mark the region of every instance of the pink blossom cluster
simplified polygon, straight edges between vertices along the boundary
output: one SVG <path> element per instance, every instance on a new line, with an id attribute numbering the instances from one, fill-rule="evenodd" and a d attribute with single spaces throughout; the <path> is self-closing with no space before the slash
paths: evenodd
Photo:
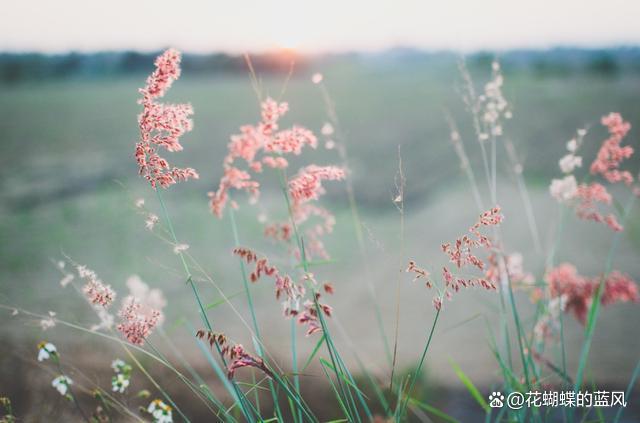
<path id="1" fill-rule="evenodd" d="M 179 141 L 180 137 L 192 129 L 192 121 L 189 117 L 194 113 L 190 104 L 174 104 L 162 103 L 155 101 L 162 97 L 180 75 L 180 64 L 181 56 L 179 52 L 170 48 L 157 58 L 155 62 L 156 69 L 147 79 L 145 87 L 139 90 L 143 97 L 138 101 L 144 108 L 138 118 L 140 137 L 135 149 L 135 157 L 139 167 L 139 174 L 145 177 L 154 189 L 159 185 L 165 189 L 176 182 L 199 177 L 195 169 L 171 167 L 167 160 L 160 156 L 158 152 L 160 146 L 170 152 L 181 151 L 183 148 Z"/>
<path id="2" fill-rule="evenodd" d="M 311 131 L 303 127 L 295 126 L 289 129 L 279 130 L 279 119 L 286 114 L 289 108 L 287 103 L 279 103 L 268 97 L 261 105 L 261 121 L 256 125 L 245 125 L 240 128 L 240 133 L 232 136 L 228 146 L 228 153 L 223 162 L 224 174 L 221 179 L 217 191 L 209 193 L 211 211 L 220 218 L 229 200 L 229 189 L 243 190 L 249 193 L 251 199 L 255 201 L 259 195 L 259 183 L 253 180 L 249 172 L 236 167 L 236 160 L 241 159 L 245 161 L 249 170 L 258 173 L 262 172 L 264 166 L 281 169 L 288 167 L 288 162 L 281 154 L 289 154 L 300 155 L 303 147 L 308 146 L 315 149 L 318 141 Z"/>
<path id="3" fill-rule="evenodd" d="M 119 313 L 121 319 L 121 323 L 117 325 L 117 328 L 130 343 L 137 345 L 143 345 L 147 337 L 151 334 L 153 330 L 158 324 L 161 318 L 161 312 L 150 307 L 144 307 L 139 299 L 129 295 L 124 301 Z"/>
<path id="4" fill-rule="evenodd" d="M 604 224 L 614 231 L 622 231 L 623 227 L 614 213 L 603 213 L 597 205 L 612 206 L 612 196 L 603 184 L 596 182 L 578 184 L 574 175 L 568 174 L 562 179 L 554 179 L 550 187 L 551 195 L 559 201 L 571 204 L 575 209 L 576 215 L 582 219 Z M 621 163 L 632 155 L 634 150 L 631 146 L 621 146 L 621 143 L 631 128 L 630 124 L 624 121 L 619 113 L 611 113 L 601 119 L 602 124 L 607 127 L 610 136 L 603 141 L 596 158 L 591 164 L 590 169 L 591 174 L 601 176 L 611 184 L 622 182 L 629 186 L 633 183 L 634 178 L 630 172 L 619 169 Z M 582 164 L 582 158 L 574 155 L 576 150 L 582 142 L 582 136 L 587 132 L 583 130 L 579 135 L 578 139 L 571 140 L 568 144 L 569 154 L 560 161 L 561 170 L 565 173 L 570 173 Z"/>
<path id="5" fill-rule="evenodd" d="M 82 265 L 77 265 L 76 268 L 79 277 L 85 280 L 86 284 L 83 286 L 82 290 L 88 301 L 92 304 L 107 307 L 112 304 L 116 295 L 110 285 L 106 285 L 100 280 L 95 272 Z"/>
<path id="6" fill-rule="evenodd" d="M 306 293 L 306 289 L 302 283 L 296 283 L 287 275 L 282 275 L 275 266 L 270 265 L 266 258 L 258 258 L 256 253 L 249 249 L 240 247 L 233 250 L 233 253 L 242 259 L 248 264 L 253 264 L 254 267 L 250 274 L 250 280 L 255 283 L 263 276 L 271 277 L 275 283 L 275 295 L 277 300 L 284 298 L 282 303 L 285 317 L 296 318 L 299 324 L 307 326 L 306 334 L 310 335 L 322 329 L 317 314 L 315 302 L 308 300 L 304 302 L 301 309 L 300 304 Z M 315 301 L 317 301 L 320 309 L 330 318 L 332 308 L 326 304 L 320 303 L 321 293 L 315 293 Z M 308 273 L 303 278 L 314 286 L 318 285 L 312 274 Z M 322 285 L 325 292 L 331 295 L 334 291 L 333 287 L 329 282 Z"/>
<path id="7" fill-rule="evenodd" d="M 294 202 L 302 203 L 311 200 L 317 200 L 324 192 L 322 185 L 322 180 L 341 180 L 345 178 L 345 173 L 343 169 L 333 166 L 322 166 L 310 165 L 300 170 L 296 177 L 289 182 L 289 186 L 290 194 Z"/>
<path id="8" fill-rule="evenodd" d="M 489 251 L 493 248 L 491 240 L 485 235 L 480 232 L 482 228 L 496 226 L 502 222 L 503 218 L 499 205 L 479 215 L 477 222 L 469 229 L 470 235 L 466 234 L 456 240 L 453 244 L 445 243 L 441 245 L 442 251 L 448 256 L 449 260 L 459 270 L 469 266 L 483 271 L 486 265 L 474 252 L 474 248 L 483 248 Z M 443 294 L 434 296 L 433 305 L 437 310 L 441 310 L 443 297 L 452 299 L 452 291 L 457 292 L 462 288 L 480 286 L 488 290 L 495 290 L 496 286 L 493 281 L 485 277 L 471 278 L 456 277 L 447 266 L 443 266 L 442 273 L 442 278 L 444 282 Z M 426 279 L 426 284 L 429 289 L 434 285 L 428 280 L 429 273 L 416 265 L 414 261 L 410 261 L 406 271 L 415 274 L 414 280 L 421 279 Z"/>
<path id="9" fill-rule="evenodd" d="M 631 125 L 623 120 L 622 116 L 618 113 L 612 113 L 602 118 L 601 123 L 607 127 L 610 136 L 602 144 L 596 158 L 592 164 L 590 170 L 592 174 L 600 174 L 610 183 L 624 182 L 627 186 L 633 182 L 633 177 L 630 172 L 619 170 L 619 166 L 624 159 L 630 158 L 634 151 L 631 146 L 626 146 L 622 147 L 620 144 L 631 128 Z"/>
<path id="10" fill-rule="evenodd" d="M 262 359 L 254 356 L 247 352 L 241 344 L 231 345 L 225 335 L 221 333 L 215 333 L 210 331 L 198 330 L 196 334 L 197 338 L 204 340 L 205 338 L 211 347 L 217 345 L 221 354 L 231 360 L 227 365 L 227 375 L 230 380 L 234 378 L 236 370 L 245 367 L 253 367 L 263 371 L 268 377 L 274 377 L 271 371 L 266 365 Z"/>
<path id="11" fill-rule="evenodd" d="M 574 265 L 568 263 L 564 263 L 547 271 L 545 279 L 548 284 L 551 298 L 562 298 L 565 305 L 563 310 L 574 315 L 581 323 L 585 325 L 587 315 L 598 287 L 602 280 L 602 276 L 592 277 L 592 278 L 581 276 Z M 605 278 L 601 298 L 601 304 L 607 305 L 619 302 L 637 302 L 639 298 L 637 284 L 631 277 L 615 270 Z"/>

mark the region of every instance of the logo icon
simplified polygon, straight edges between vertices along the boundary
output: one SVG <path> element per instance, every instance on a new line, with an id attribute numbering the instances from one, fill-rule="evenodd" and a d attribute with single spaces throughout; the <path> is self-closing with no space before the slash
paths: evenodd
<path id="1" fill-rule="evenodd" d="M 503 407 L 505 398 L 503 394 L 500 392 L 492 392 L 489 396 L 488 398 L 490 407 L 495 408 L 499 408 Z"/>

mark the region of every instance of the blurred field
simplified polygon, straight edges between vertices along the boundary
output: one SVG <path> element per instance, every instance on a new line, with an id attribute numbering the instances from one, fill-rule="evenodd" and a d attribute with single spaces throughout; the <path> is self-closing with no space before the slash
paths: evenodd
<path id="1" fill-rule="evenodd" d="M 443 261 L 438 246 L 462 233 L 474 219 L 477 212 L 449 140 L 444 111 L 455 117 L 475 166 L 481 163 L 459 93 L 460 81 L 456 66 L 432 66 L 428 61 L 404 64 L 352 60 L 300 71 L 287 85 L 283 97 L 292 107 L 285 123 L 299 123 L 319 132 L 326 115 L 319 90 L 309 80 L 311 71 L 323 71 L 346 137 L 351 170 L 367 243 L 367 263 L 362 263 L 344 190 L 338 183 L 330 187 L 326 205 L 337 214 L 336 230 L 326 244 L 337 262 L 314 269 L 319 278 L 333 280 L 337 291 L 331 303 L 336 307 L 335 330 L 346 335 L 340 346 L 350 352 L 349 338 L 375 373 L 387 375 L 387 357 L 376 326 L 367 287 L 369 282 L 374 286 L 389 337 L 394 329 L 395 283 L 401 277 L 402 307 L 399 355 L 404 367 L 416 360 L 432 318 L 431 294 L 400 271 L 410 257 L 435 266 Z M 186 356 L 199 357 L 179 319 L 197 322 L 197 314 L 171 249 L 150 235 L 133 206 L 133 198 L 144 197 L 150 209 L 160 213 L 156 198 L 143 180 L 137 178 L 132 153 L 137 134 L 137 88 L 143 84 L 143 77 L 110 79 L 39 82 L 0 86 L 0 302 L 43 313 L 52 310 L 72 322 L 93 323 L 94 315 L 70 288 L 61 289 L 54 262 L 65 254 L 97 271 L 102 279 L 124 294 L 126 278 L 133 273 L 164 290 L 169 300 L 166 330 L 183 343 Z M 597 122 L 602 114 L 617 110 L 636 127 L 640 126 L 640 74 L 626 73 L 612 77 L 589 75 L 541 78 L 533 73 L 516 71 L 506 74 L 505 93 L 515 112 L 505 131 L 513 139 L 524 162 L 545 254 L 535 253 L 520 199 L 502 150 L 499 200 L 507 217 L 504 228 L 508 249 L 525 254 L 525 266 L 539 276 L 558 221 L 559 210 L 546 194 L 549 179 L 558 174 L 557 162 L 577 127 L 593 126 L 583 156 L 592 157 L 604 134 Z M 170 101 L 190 101 L 195 109 L 195 130 L 183 139 L 184 152 L 168 157 L 173 164 L 195 166 L 202 179 L 173 187 L 165 195 L 180 238 L 229 297 L 242 290 L 237 262 L 231 257 L 232 235 L 227 220 L 218 221 L 208 212 L 206 193 L 217 184 L 228 138 L 240 125 L 258 121 L 258 105 L 247 74 L 191 78 L 187 72 L 170 93 Z M 479 386 L 488 386 L 497 379 L 486 333 L 497 313 L 497 296 L 468 291 L 448 304 L 427 364 L 430 378 L 449 386 L 459 385 L 446 359 L 451 356 Z M 637 306 L 624 304 L 604 309 L 593 345 L 591 376 L 597 381 L 623 388 L 640 352 L 637 324 L 640 313 Z M 557 259 L 574 261 L 586 275 L 601 273 L 612 235 L 598 226 L 569 219 Z M 98 341 L 57 326 L 43 335 L 35 322 L 0 311 L 4 322 L 0 334 L 20 352 L 35 353 L 35 343 L 44 336 L 70 355 L 73 342 Z M 252 286 L 269 348 L 286 362 L 289 329 L 267 283 Z M 614 265 L 640 280 L 640 213 L 636 208 Z M 242 243 L 285 259 L 280 248 L 263 240 L 255 209 L 241 199 L 239 217 Z M 406 201 L 407 227 L 402 248 L 398 213 L 391 203 L 399 144 L 407 181 Z M 212 309 L 213 324 L 234 338 L 251 344 L 229 305 Z M 282 217 L 287 213 L 277 191 L 275 178 L 266 177 L 264 199 L 271 217 Z M 567 329 L 569 368 L 575 368 L 582 329 L 572 320 Z M 319 149 L 295 163 L 338 163 L 336 152 Z M 264 82 L 266 91 L 278 98 L 283 90 L 284 76 L 270 75 Z M 216 302 L 221 297 L 211 285 L 201 281 L 207 302 Z M 231 299 L 240 314 L 249 318 L 243 295 Z M 300 339 L 302 353 L 313 349 L 314 339 Z M 638 132 L 634 128 L 628 138 L 637 146 Z M 480 85 L 489 74 L 474 73 Z M 2 354 L 2 368 L 14 358 Z M 103 366 L 110 362 L 108 346 Z M 637 156 L 630 168 L 638 170 Z M 9 389 L 4 379 L 0 390 Z"/>

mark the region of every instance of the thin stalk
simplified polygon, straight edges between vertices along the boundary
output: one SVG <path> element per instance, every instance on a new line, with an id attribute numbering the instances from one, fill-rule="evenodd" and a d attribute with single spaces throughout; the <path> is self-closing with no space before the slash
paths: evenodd
<path id="1" fill-rule="evenodd" d="M 187 282 L 191 287 L 197 302 L 201 316 L 201 318 L 209 331 L 213 332 L 213 329 L 202 303 L 198 290 L 194 283 L 189 267 L 181 250 L 177 252 L 183 267 L 187 278 Z M 178 244 L 178 240 L 169 214 L 159 189 L 155 189 L 162 210 L 165 217 L 170 234 L 176 244 Z M 243 413 L 250 422 L 254 421 L 253 415 L 247 410 L 246 405 L 249 402 L 242 391 L 238 387 L 234 380 L 232 383 L 233 388 L 240 402 Z M 226 366 L 226 361 L 217 343 L 215 343 L 219 355 L 225 366 Z"/>
<path id="2" fill-rule="evenodd" d="M 262 346 L 262 340 L 256 315 L 253 301 L 249 286 L 245 265 L 243 261 L 239 260 L 240 264 L 242 279 L 247 301 L 250 311 L 256 338 L 257 338 L 256 346 L 258 347 L 258 353 L 261 358 L 265 359 L 265 355 Z M 274 405 L 274 409 L 278 418 L 282 421 L 282 413 L 280 407 L 277 393 L 274 388 L 273 382 L 270 379 L 268 382 Z M 236 247 L 240 246 L 239 234 L 234 212 L 233 207 L 229 208 L 229 213 L 234 240 Z"/>
<path id="3" fill-rule="evenodd" d="M 614 236 L 605 266 L 604 272 L 592 303 L 592 306 L 589 312 L 585 334 L 585 341 L 582 348 L 574 387 L 574 391 L 579 391 L 582 383 L 595 328 L 596 322 L 599 314 L 601 298 L 604 290 L 605 280 L 611 270 L 614 256 L 620 241 L 622 232 L 617 232 Z M 635 203 L 636 196 L 632 194 L 625 209 L 622 221 L 626 222 L 629 215 Z"/>
<path id="4" fill-rule="evenodd" d="M 403 417 L 404 411 L 410 398 L 417 379 L 421 373 L 424 362 L 431 342 L 440 313 L 440 309 L 438 309 L 435 316 L 427 341 L 419 362 L 418 366 L 414 374 L 411 378 L 408 389 L 406 392 L 406 400 L 402 401 L 401 397 L 400 399 L 401 405 L 398 410 L 396 415 L 397 421 L 401 421 Z"/>

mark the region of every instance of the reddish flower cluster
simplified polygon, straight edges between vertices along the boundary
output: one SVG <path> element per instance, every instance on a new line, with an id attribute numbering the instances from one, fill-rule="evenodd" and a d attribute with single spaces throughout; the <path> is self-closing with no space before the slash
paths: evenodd
<path id="1" fill-rule="evenodd" d="M 251 175 L 235 166 L 236 159 L 241 159 L 245 161 L 249 169 L 255 172 L 262 172 L 263 166 L 282 169 L 288 166 L 287 160 L 279 155 L 290 153 L 298 156 L 305 145 L 316 148 L 317 140 L 311 131 L 301 127 L 295 126 L 290 129 L 279 131 L 278 121 L 288 110 L 288 103 L 279 103 L 268 97 L 261 105 L 261 122 L 256 125 L 245 125 L 240 128 L 240 134 L 233 135 L 228 145 L 228 153 L 224 160 L 224 174 L 219 184 L 217 191 L 209 193 L 211 211 L 220 218 L 229 199 L 228 193 L 230 189 L 244 190 L 249 193 L 251 199 L 256 200 L 259 194 L 259 183 L 251 179 Z M 263 158 L 258 158 L 259 153 L 263 153 Z"/>
<path id="2" fill-rule="evenodd" d="M 289 182 L 289 186 L 290 194 L 294 202 L 302 203 L 311 200 L 316 200 L 324 191 L 321 184 L 323 180 L 341 180 L 345 178 L 345 174 L 344 170 L 334 166 L 322 166 L 310 165 L 300 170 L 298 176 Z"/>
<path id="3" fill-rule="evenodd" d="M 230 361 L 227 366 L 227 375 L 229 379 L 233 379 L 235 375 L 235 371 L 240 368 L 247 367 L 253 367 L 263 371 L 268 377 L 273 377 L 273 373 L 265 364 L 263 360 L 248 353 L 241 344 L 231 345 L 224 334 L 201 330 L 197 330 L 196 337 L 203 340 L 206 338 L 211 348 L 217 343 L 222 355 L 228 357 Z"/>
<path id="4" fill-rule="evenodd" d="M 248 264 L 256 264 L 250 275 L 251 282 L 256 282 L 264 275 L 273 278 L 275 285 L 275 294 L 277 301 L 284 297 L 283 304 L 284 313 L 285 317 L 296 317 L 299 324 L 307 325 L 307 336 L 322 329 L 317 314 L 314 301 L 305 301 L 301 311 L 300 304 L 306 293 L 306 291 L 302 283 L 294 283 L 288 275 L 282 275 L 276 267 L 269 264 L 267 258 L 258 258 L 256 253 L 249 249 L 245 248 L 237 248 L 232 252 L 242 259 Z M 332 308 L 325 304 L 320 303 L 321 294 L 316 292 L 315 298 L 321 310 L 330 318 Z M 334 290 L 333 286 L 329 283 L 325 283 L 323 286 L 324 291 L 329 294 L 333 294 Z M 310 282 L 314 286 L 318 285 L 312 274 L 305 274 L 305 280 Z"/>
<path id="5" fill-rule="evenodd" d="M 161 318 L 161 312 L 149 307 L 143 307 L 140 301 L 133 296 L 129 296 L 124 301 L 121 309 L 119 315 L 121 319 L 121 323 L 117 325 L 117 328 L 130 343 L 137 345 L 143 345 L 145 340 L 151 333 L 158 324 Z"/>
<path id="6" fill-rule="evenodd" d="M 604 214 L 598 209 L 597 204 L 610 206 L 612 202 L 612 197 L 605 186 L 597 182 L 577 185 L 574 175 L 570 175 L 561 180 L 554 180 L 550 188 L 552 195 L 561 201 L 573 202 L 577 216 L 582 219 L 604 224 L 616 232 L 624 229 L 613 213 Z M 624 121 L 619 113 L 611 113 L 601 119 L 602 124 L 607 127 L 610 137 L 603 141 L 596 158 L 591 165 L 590 172 L 594 175 L 600 175 L 611 184 L 623 182 L 627 185 L 632 185 L 633 177 L 630 172 L 619 169 L 622 161 L 631 157 L 634 149 L 630 146 L 620 146 L 621 142 L 627 134 L 631 127 L 629 123 Z M 573 153 L 577 147 L 570 143 L 570 160 L 573 156 Z M 569 169 L 562 169 L 572 171 L 575 166 L 571 165 Z M 560 164 L 563 168 L 563 159 Z"/>
<path id="7" fill-rule="evenodd" d="M 457 239 L 453 244 L 445 243 L 440 246 L 442 250 L 450 260 L 459 270 L 469 265 L 483 271 L 486 265 L 478 256 L 473 253 L 473 249 L 482 247 L 490 251 L 493 247 L 489 238 L 480 232 L 483 227 L 498 226 L 504 218 L 500 212 L 500 207 L 496 206 L 480 215 L 477 222 L 469 229 L 470 235 L 465 235 Z M 444 283 L 444 289 L 441 295 L 436 295 L 433 300 L 434 307 L 439 311 L 442 306 L 442 300 L 444 296 L 451 300 L 452 292 L 457 292 L 462 288 L 480 286 L 488 290 L 495 290 L 496 286 L 493 281 L 483 278 L 466 278 L 456 277 L 445 265 L 442 270 L 442 276 Z M 421 278 L 428 278 L 429 273 L 416 265 L 414 261 L 410 261 L 407 271 L 416 274 L 415 280 Z M 431 288 L 431 284 L 427 279 L 427 287 Z"/>
<path id="8" fill-rule="evenodd" d="M 499 283 L 501 274 L 501 271 L 506 271 L 510 283 L 515 284 L 520 284 L 529 286 L 533 284 L 534 278 L 532 274 L 524 271 L 523 266 L 523 256 L 519 253 L 515 253 L 503 256 L 504 260 L 504 269 L 502 269 L 500 258 L 496 253 L 492 253 L 488 256 L 487 261 L 488 265 L 485 274 L 485 278 L 493 284 L 495 285 Z"/>
<path id="9" fill-rule="evenodd" d="M 414 282 L 420 279 L 425 279 L 425 281 L 427 288 L 431 288 L 432 284 L 429 279 L 430 273 L 424 269 L 420 267 L 413 261 L 409 261 L 409 265 L 405 272 L 414 273 L 415 276 L 413 280 Z"/>
<path id="10" fill-rule="evenodd" d="M 564 263 L 548 271 L 545 279 L 548 284 L 550 296 L 554 298 L 562 298 L 565 305 L 564 310 L 573 314 L 583 325 L 597 290 L 603 277 L 585 277 L 578 274 L 576 267 L 568 263 Z M 617 302 L 635 302 L 639 300 L 638 290 L 636 282 L 627 275 L 614 271 L 606 277 L 601 298 L 601 304 L 608 305 Z"/>
<path id="11" fill-rule="evenodd" d="M 111 305 L 114 300 L 116 295 L 109 285 L 106 285 L 100 280 L 95 272 L 82 265 L 77 265 L 76 269 L 80 278 L 84 279 L 86 282 L 82 289 L 88 301 L 95 305 L 100 305 L 104 307 Z"/>
<path id="12" fill-rule="evenodd" d="M 615 231 L 622 231 L 623 227 L 619 223 L 615 215 L 611 213 L 604 215 L 598 211 L 597 204 L 611 205 L 612 201 L 612 197 L 604 186 L 595 182 L 590 184 L 583 184 L 579 185 L 576 193 L 576 197 L 579 201 L 576 206 L 576 213 L 579 218 L 605 224 Z"/>
<path id="13" fill-rule="evenodd" d="M 601 123 L 606 126 L 610 134 L 609 138 L 604 141 L 597 155 L 597 157 L 592 164 L 590 170 L 592 174 L 601 174 L 609 183 L 623 182 L 629 186 L 633 181 L 633 177 L 629 171 L 622 171 L 618 169 L 622 161 L 629 158 L 633 154 L 634 150 L 631 146 L 620 147 L 622 141 L 631 128 L 630 124 L 624 121 L 620 114 L 616 113 L 612 113 L 602 118 Z"/>
<path id="14" fill-rule="evenodd" d="M 155 102 L 163 96 L 180 74 L 180 52 L 170 48 L 157 58 L 155 63 L 156 69 L 148 78 L 145 87 L 139 90 L 143 97 L 138 101 L 143 107 L 143 111 L 139 116 L 140 139 L 136 145 L 135 157 L 139 167 L 139 174 L 145 177 L 155 189 L 159 185 L 164 188 L 183 180 L 199 178 L 197 172 L 191 168 L 183 168 L 171 167 L 167 161 L 158 154 L 158 149 L 162 147 L 171 152 L 181 151 L 182 147 L 179 140 L 182 135 L 192 129 L 192 120 L 188 117 L 194 113 L 190 104 L 170 104 Z"/>

